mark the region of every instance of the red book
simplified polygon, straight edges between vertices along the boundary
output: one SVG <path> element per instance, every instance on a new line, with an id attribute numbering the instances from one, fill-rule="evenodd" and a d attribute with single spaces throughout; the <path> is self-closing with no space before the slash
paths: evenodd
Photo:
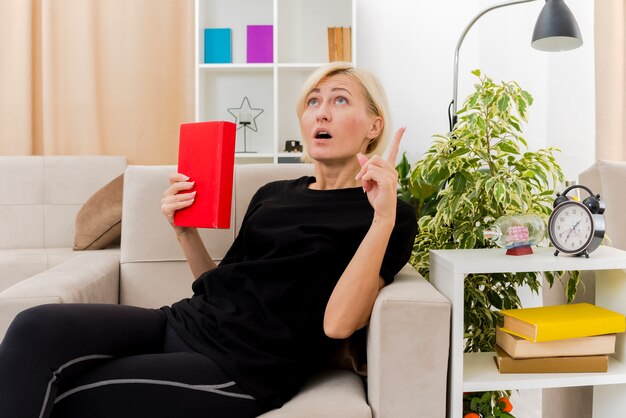
<path id="1" fill-rule="evenodd" d="M 194 203 L 189 207 L 177 211 L 174 216 L 174 223 L 178 226 L 208 228 L 230 228 L 235 147 L 236 125 L 230 122 L 216 121 L 181 124 L 180 129 L 178 166 L 178 172 L 190 177 L 190 181 L 195 182 L 193 190 L 197 191 Z"/>

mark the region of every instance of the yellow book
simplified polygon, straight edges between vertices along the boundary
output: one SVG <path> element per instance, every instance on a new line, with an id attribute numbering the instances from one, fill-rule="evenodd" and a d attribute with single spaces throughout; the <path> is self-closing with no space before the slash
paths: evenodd
<path id="1" fill-rule="evenodd" d="M 505 310 L 500 311 L 504 317 L 503 330 L 509 333 L 534 342 L 548 341 L 589 336 L 624 332 L 626 328 L 626 319 L 623 314 L 587 303 L 561 305 Z"/>

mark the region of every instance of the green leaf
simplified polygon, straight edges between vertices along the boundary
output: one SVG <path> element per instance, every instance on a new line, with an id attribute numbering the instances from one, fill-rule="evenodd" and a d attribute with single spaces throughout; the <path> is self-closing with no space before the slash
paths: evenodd
<path id="1" fill-rule="evenodd" d="M 481 76 L 481 72 L 480 69 L 476 69 L 472 71 L 471 70 L 471 74 L 475 75 L 475 76 L 479 77 Z"/>
<path id="2" fill-rule="evenodd" d="M 452 181 L 453 186 L 453 190 L 458 193 L 464 191 L 467 186 L 467 178 L 464 176 L 462 172 L 458 172 L 460 173 L 456 173 Z"/>
<path id="3" fill-rule="evenodd" d="M 474 398 L 471 400 L 470 407 L 471 410 L 476 412 L 478 409 L 480 399 L 478 398 Z"/>
<path id="4" fill-rule="evenodd" d="M 488 107 L 491 103 L 493 100 L 495 96 L 493 93 L 490 92 L 481 97 L 481 101 L 484 107 Z"/>
<path id="5" fill-rule="evenodd" d="M 514 154 L 519 154 L 519 149 L 517 146 L 516 147 L 512 141 L 502 141 L 494 146 L 503 151 Z"/>
<path id="6" fill-rule="evenodd" d="M 574 299 L 575 298 L 579 282 L 580 277 L 579 274 L 571 274 L 570 272 L 569 278 L 567 282 L 566 297 L 567 303 L 571 303 Z"/>
<path id="7" fill-rule="evenodd" d="M 476 243 L 476 239 L 474 235 L 467 235 L 463 240 L 461 244 L 462 248 L 470 249 L 474 247 Z"/>
<path id="8" fill-rule="evenodd" d="M 470 152 L 472 150 L 471 149 L 464 147 L 460 147 L 452 152 L 449 156 L 448 158 L 452 160 L 452 159 L 456 159 Z"/>
<path id="9" fill-rule="evenodd" d="M 526 101 L 519 97 L 517 97 L 515 101 L 517 108 L 519 114 L 523 121 L 527 119 L 526 115 L 526 111 L 527 105 Z"/>
<path id="10" fill-rule="evenodd" d="M 496 201 L 501 202 L 504 200 L 504 196 L 506 191 L 504 184 L 500 183 L 498 183 L 495 188 L 495 197 Z"/>
<path id="11" fill-rule="evenodd" d="M 491 392 L 486 392 L 482 395 L 481 399 L 482 403 L 486 403 L 491 400 L 492 394 Z"/>
<path id="12" fill-rule="evenodd" d="M 400 162 L 396 167 L 397 172 L 400 179 L 406 178 L 409 174 L 410 172 L 410 164 L 406 156 L 406 152 L 403 152 L 402 158 Z"/>
<path id="13" fill-rule="evenodd" d="M 498 309 L 502 309 L 502 299 L 498 294 L 497 292 L 492 289 L 487 288 L 486 291 L 489 302 L 492 306 Z"/>
<path id="14" fill-rule="evenodd" d="M 497 105 L 497 106 L 500 111 L 501 112 L 505 112 L 507 109 L 510 102 L 510 98 L 508 95 L 504 95 L 498 100 Z"/>
<path id="15" fill-rule="evenodd" d="M 532 96 L 526 91 L 522 90 L 521 93 L 521 94 L 524 98 L 528 104 L 528 105 L 532 105 L 534 100 Z"/>

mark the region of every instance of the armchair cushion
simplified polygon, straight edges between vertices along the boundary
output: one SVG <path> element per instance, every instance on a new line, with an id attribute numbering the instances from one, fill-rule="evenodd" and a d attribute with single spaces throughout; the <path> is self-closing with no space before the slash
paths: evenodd
<path id="1" fill-rule="evenodd" d="M 48 303 L 118 303 L 119 291 L 119 261 L 120 257 L 118 248 L 83 254 L 71 258 L 65 262 L 20 282 L 0 292 L 0 342 L 14 317 L 20 312 L 31 307 Z"/>
<path id="2" fill-rule="evenodd" d="M 86 201 L 79 211 L 76 217 L 76 230 L 73 248 L 75 250 L 91 250 L 102 249 L 114 244 L 119 244 L 121 233 L 122 201 L 123 187 L 123 174 L 121 174 L 99 190 Z"/>
<path id="3" fill-rule="evenodd" d="M 324 371 L 310 379 L 295 397 L 280 408 L 263 414 L 258 418 L 287 418 L 300 417 L 333 418 L 337 417 L 348 418 L 369 418 L 373 415 L 366 401 L 364 386 L 360 377 L 350 371 L 337 369 Z"/>

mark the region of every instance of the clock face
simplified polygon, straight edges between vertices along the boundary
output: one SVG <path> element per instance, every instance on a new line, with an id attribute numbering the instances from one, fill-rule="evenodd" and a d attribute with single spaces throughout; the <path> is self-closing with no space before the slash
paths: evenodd
<path id="1" fill-rule="evenodd" d="M 587 248 L 591 242 L 595 232 L 593 220 L 591 212 L 585 206 L 578 202 L 574 201 L 567 201 L 557 206 L 550 217 L 549 221 L 548 230 L 550 239 L 556 248 L 562 252 L 570 254 L 576 254 L 581 252 Z"/>

